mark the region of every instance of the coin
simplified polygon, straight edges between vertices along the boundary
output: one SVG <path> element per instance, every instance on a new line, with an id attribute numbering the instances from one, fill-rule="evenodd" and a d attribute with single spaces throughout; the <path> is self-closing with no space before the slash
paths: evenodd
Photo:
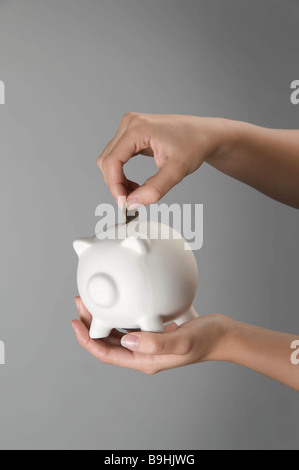
<path id="1" fill-rule="evenodd" d="M 124 207 L 123 210 L 123 215 L 125 223 L 127 224 L 134 220 L 139 216 L 139 212 L 137 211 L 128 211 L 127 207 Z"/>

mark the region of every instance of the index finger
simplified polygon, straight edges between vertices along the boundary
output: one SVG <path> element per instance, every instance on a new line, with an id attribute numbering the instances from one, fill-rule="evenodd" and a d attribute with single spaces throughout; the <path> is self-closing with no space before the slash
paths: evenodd
<path id="1" fill-rule="evenodd" d="M 116 200 L 120 197 L 128 195 L 128 181 L 124 173 L 124 164 L 128 162 L 133 157 L 149 146 L 148 142 L 146 142 L 140 137 L 137 139 L 135 131 L 128 130 L 120 137 L 112 149 L 100 162 L 100 168 L 102 171 L 111 193 Z"/>

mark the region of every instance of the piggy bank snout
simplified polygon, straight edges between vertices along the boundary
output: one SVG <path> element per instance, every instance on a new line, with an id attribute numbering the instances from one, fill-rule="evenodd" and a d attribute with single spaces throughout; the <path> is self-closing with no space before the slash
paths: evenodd
<path id="1" fill-rule="evenodd" d="M 118 292 L 116 284 L 112 277 L 107 274 L 100 273 L 95 275 L 89 280 L 87 288 L 90 298 L 97 306 L 107 308 L 111 307 L 117 303 L 118 297 Z"/>

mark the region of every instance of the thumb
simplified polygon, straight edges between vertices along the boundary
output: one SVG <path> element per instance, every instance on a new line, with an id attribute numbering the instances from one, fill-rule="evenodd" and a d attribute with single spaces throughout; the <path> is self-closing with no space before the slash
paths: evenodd
<path id="1" fill-rule="evenodd" d="M 158 202 L 168 191 L 182 180 L 184 176 L 178 167 L 174 165 L 166 164 L 155 175 L 150 178 L 141 186 L 135 190 L 128 196 L 127 200 L 127 204 L 128 208 L 134 208 L 141 205 L 146 205 Z"/>
<path id="2" fill-rule="evenodd" d="M 122 337 L 121 342 L 122 346 L 132 351 L 135 351 L 141 353 L 155 355 L 163 355 L 168 354 L 183 355 L 188 353 L 192 346 L 192 338 L 190 333 L 190 329 L 183 329 L 177 328 L 174 332 L 166 333 L 156 333 L 138 332 L 130 333 Z"/>

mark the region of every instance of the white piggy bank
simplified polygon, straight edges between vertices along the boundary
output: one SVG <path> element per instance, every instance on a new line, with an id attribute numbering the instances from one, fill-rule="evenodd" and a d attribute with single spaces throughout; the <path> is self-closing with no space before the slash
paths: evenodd
<path id="1" fill-rule="evenodd" d="M 74 248 L 79 257 L 78 273 L 77 277 L 79 293 L 84 304 L 93 317 L 89 336 L 94 339 L 108 336 L 113 328 L 124 329 L 139 329 L 151 332 L 163 332 L 163 323 L 173 320 L 179 325 L 197 316 L 192 304 L 196 293 L 198 281 L 198 273 L 196 261 L 193 253 L 190 249 L 186 249 L 187 243 L 181 235 L 166 225 L 157 222 L 139 221 L 134 221 L 129 224 L 122 224 L 109 228 L 107 232 L 103 232 L 92 238 L 79 239 L 74 242 Z M 115 239 L 116 227 L 118 231 Z"/>

